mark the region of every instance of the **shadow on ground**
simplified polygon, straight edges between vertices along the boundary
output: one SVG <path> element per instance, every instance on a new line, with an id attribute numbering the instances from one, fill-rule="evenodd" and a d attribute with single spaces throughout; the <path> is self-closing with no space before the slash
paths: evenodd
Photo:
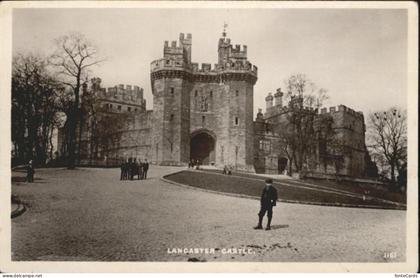
<path id="1" fill-rule="evenodd" d="M 284 225 L 271 225 L 271 229 L 274 230 L 278 229 L 287 228 L 290 226 L 286 224 Z"/>

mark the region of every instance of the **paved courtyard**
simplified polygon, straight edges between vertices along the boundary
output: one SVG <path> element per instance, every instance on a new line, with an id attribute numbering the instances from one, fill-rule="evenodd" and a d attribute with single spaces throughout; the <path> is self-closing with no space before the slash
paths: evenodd
<path id="1" fill-rule="evenodd" d="M 177 186 L 160 180 L 160 176 L 181 170 L 181 168 L 152 166 L 147 181 L 119 181 L 119 169 L 106 169 L 84 168 L 75 170 L 59 169 L 38 169 L 35 184 L 15 183 L 11 191 L 28 204 L 28 210 L 22 215 L 12 220 L 12 260 L 50 260 L 109 261 L 252 261 L 303 262 L 366 262 L 405 261 L 405 211 L 332 207 L 279 203 L 274 211 L 273 230 L 269 231 L 251 229 L 256 224 L 259 204 L 256 200 L 225 196 Z M 174 248 L 214 248 L 215 252 L 211 254 L 191 254 L 173 252 Z M 384 259 L 384 252 L 396 252 L 397 259 Z M 243 249 L 247 250 L 247 254 L 233 254 Z"/>

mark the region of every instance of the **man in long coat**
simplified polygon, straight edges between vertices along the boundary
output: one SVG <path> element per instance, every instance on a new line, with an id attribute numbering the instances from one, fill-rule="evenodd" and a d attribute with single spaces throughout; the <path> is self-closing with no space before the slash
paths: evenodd
<path id="1" fill-rule="evenodd" d="M 143 170 L 143 179 L 147 179 L 147 173 L 149 168 L 149 164 L 147 159 L 144 160 L 146 161 L 142 164 L 143 168 L 142 166 Z"/>
<path id="2" fill-rule="evenodd" d="M 270 230 L 271 228 L 271 222 L 273 213 L 272 208 L 277 205 L 276 204 L 278 196 L 277 195 L 277 190 L 273 187 L 272 183 L 273 183 L 272 179 L 267 179 L 265 182 L 265 186 L 262 192 L 261 198 L 260 201 L 261 205 L 260 210 L 258 214 L 259 218 L 259 220 L 258 225 L 253 229 L 262 229 L 262 224 L 263 218 L 266 212 L 267 212 L 268 221 L 267 223 L 266 230 Z"/>

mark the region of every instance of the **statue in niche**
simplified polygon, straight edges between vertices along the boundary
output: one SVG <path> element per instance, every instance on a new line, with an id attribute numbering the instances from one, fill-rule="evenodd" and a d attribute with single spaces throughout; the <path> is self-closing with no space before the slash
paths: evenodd
<path id="1" fill-rule="evenodd" d="M 199 105 L 200 111 L 204 112 L 208 111 L 208 106 L 207 97 L 205 96 L 201 96 Z"/>

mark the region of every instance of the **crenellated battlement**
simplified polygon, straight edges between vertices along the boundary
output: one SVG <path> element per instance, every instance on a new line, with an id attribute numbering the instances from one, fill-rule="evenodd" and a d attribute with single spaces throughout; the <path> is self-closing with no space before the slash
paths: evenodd
<path id="1" fill-rule="evenodd" d="M 145 101 L 143 98 L 143 88 L 135 85 L 128 85 L 120 84 L 113 87 L 101 88 L 101 99 L 103 100 L 119 102 L 128 103 L 135 105 L 139 105 L 141 106 L 145 105 Z"/>
<path id="2" fill-rule="evenodd" d="M 179 35 L 179 39 L 181 43 L 185 44 L 189 42 L 190 44 L 192 41 L 192 35 L 189 33 L 186 34 L 186 37 L 184 33 L 180 33 Z"/>
<path id="3" fill-rule="evenodd" d="M 364 118 L 363 112 L 359 111 L 357 112 L 354 110 L 344 105 L 337 105 L 339 106 L 334 106 L 326 108 L 326 107 L 319 109 L 318 114 L 328 114 L 341 113 L 345 113 L 350 115 L 356 118 L 363 120 Z"/>
<path id="4" fill-rule="evenodd" d="M 191 63 L 191 44 L 192 38 L 191 34 L 180 33 L 179 38 L 179 43 L 173 40 L 170 45 L 168 40 L 164 42 L 164 57 L 155 61 L 151 62 L 151 76 L 152 82 L 157 79 L 168 77 L 186 78 L 206 82 L 223 82 L 226 80 L 245 80 L 255 84 L 258 73 L 258 68 L 250 63 L 246 58 L 247 52 L 247 46 L 235 45 L 234 48 L 231 44 L 230 39 L 222 37 L 219 41 L 219 57 L 226 57 L 223 61 L 213 65 L 209 63 Z"/>
<path id="5" fill-rule="evenodd" d="M 247 46 L 245 45 L 242 46 L 242 51 L 241 49 L 241 45 L 235 45 L 234 49 L 232 46 L 231 52 L 229 56 L 230 60 L 231 59 L 237 60 L 235 59 L 246 60 L 247 58 Z"/>
<path id="6" fill-rule="evenodd" d="M 165 41 L 164 44 L 164 56 L 167 55 L 182 55 L 183 53 L 183 47 L 178 45 L 177 46 L 177 41 L 172 41 L 170 46 L 169 44 L 169 41 Z"/>
<path id="7" fill-rule="evenodd" d="M 162 59 L 155 60 L 152 62 L 151 63 L 151 72 L 152 72 L 164 69 L 177 69 L 188 70 L 190 69 L 190 65 L 188 65 L 185 61 L 181 60 L 177 60 L 169 58 L 160 58 Z"/>

